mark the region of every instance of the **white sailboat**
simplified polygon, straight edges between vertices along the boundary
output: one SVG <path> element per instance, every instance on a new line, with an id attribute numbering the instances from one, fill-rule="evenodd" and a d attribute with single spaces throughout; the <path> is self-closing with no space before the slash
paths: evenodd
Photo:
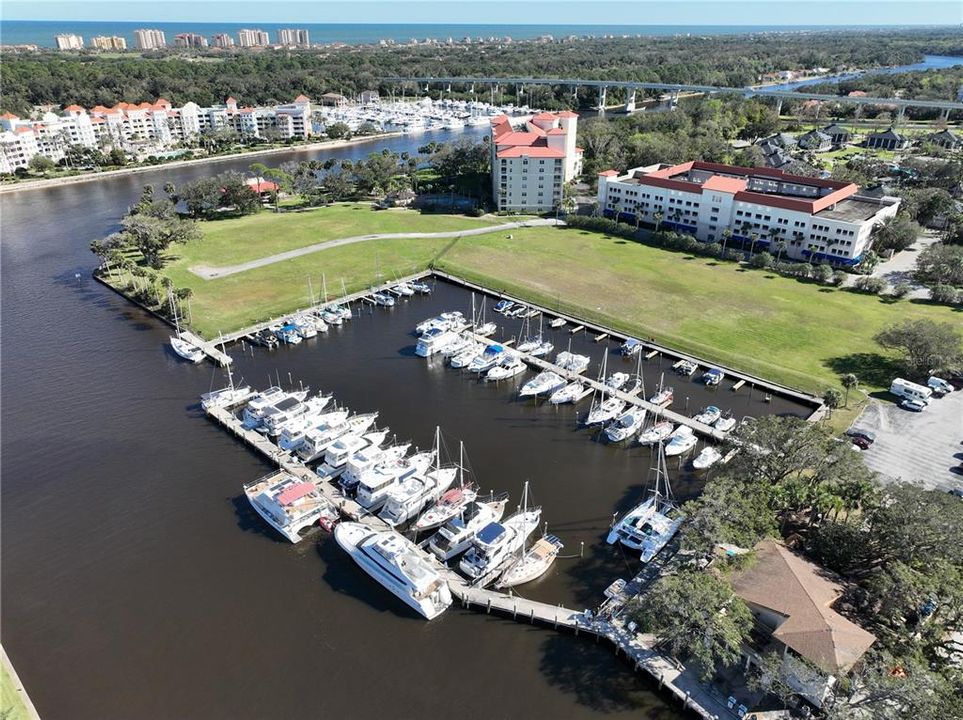
<path id="1" fill-rule="evenodd" d="M 530 582 L 542 576 L 553 564 L 563 546 L 561 540 L 555 536 L 547 533 L 526 550 L 527 540 L 519 549 L 517 557 L 509 564 L 496 583 L 496 588 L 508 588 Z M 523 509 L 527 508 L 529 485 L 526 481 L 523 496 Z"/>
<path id="2" fill-rule="evenodd" d="M 632 407 L 620 415 L 610 424 L 605 428 L 605 434 L 609 442 L 617 443 L 627 440 L 634 436 L 641 429 L 647 415 L 647 411 L 644 408 Z"/>
<path id="3" fill-rule="evenodd" d="M 251 387 L 247 385 L 235 386 L 233 379 L 232 369 L 232 365 L 230 362 L 227 366 L 228 378 L 229 382 L 226 387 L 208 392 L 201 395 L 201 405 L 204 410 L 209 410 L 215 408 L 231 407 L 237 405 L 246 400 L 254 393 Z"/>
<path id="4" fill-rule="evenodd" d="M 592 388 L 583 383 L 578 381 L 574 381 L 555 391 L 549 398 L 549 403 L 555 405 L 571 403 L 575 403 L 583 399 L 592 393 Z"/>
<path id="5" fill-rule="evenodd" d="M 606 397 L 607 391 L 610 387 L 608 383 L 602 382 L 602 387 L 600 396 L 598 402 L 593 404 L 585 420 L 585 425 L 589 426 L 599 424 L 606 423 L 618 416 L 625 409 L 626 403 L 616 396 Z M 600 383 L 604 377 L 607 369 L 607 352 L 603 356 L 603 361 L 599 376 Z"/>
<path id="6" fill-rule="evenodd" d="M 682 521 L 682 516 L 672 498 L 671 489 L 665 464 L 665 456 L 660 447 L 657 457 L 657 465 L 654 469 L 655 479 L 650 496 L 614 524 L 607 538 L 609 545 L 619 542 L 628 547 L 640 551 L 642 562 L 648 562 L 665 546 L 674 535 Z"/>
<path id="7" fill-rule="evenodd" d="M 171 309 L 173 318 L 175 325 L 175 335 L 170 337 L 170 341 L 172 348 L 177 355 L 196 364 L 204 360 L 205 354 L 202 350 L 188 340 L 182 337 L 182 332 L 180 328 L 180 320 L 176 301 L 175 301 L 172 288 L 168 286 L 168 302 Z"/>
<path id="8" fill-rule="evenodd" d="M 527 370 L 527 366 L 516 353 L 510 351 L 505 353 L 504 357 L 485 374 L 485 381 L 497 381 L 507 379 L 522 374 Z"/>
<path id="9" fill-rule="evenodd" d="M 494 579 L 517 550 L 522 547 L 526 539 L 538 526 L 541 515 L 541 508 L 521 510 L 502 523 L 493 522 L 481 529 L 477 534 L 469 550 L 459 563 L 459 569 L 477 586 L 484 587 Z"/>

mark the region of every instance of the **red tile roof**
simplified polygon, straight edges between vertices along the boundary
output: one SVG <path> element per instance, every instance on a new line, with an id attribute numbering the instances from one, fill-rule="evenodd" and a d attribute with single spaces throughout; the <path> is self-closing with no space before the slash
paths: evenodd
<path id="1" fill-rule="evenodd" d="M 577 118 L 578 114 L 572 111 L 567 110 L 563 111 L 557 113 L 556 115 L 561 118 Z"/>
<path id="2" fill-rule="evenodd" d="M 609 177 L 613 177 L 618 176 L 618 172 L 614 169 L 611 169 L 598 173 L 601 176 Z"/>
<path id="3" fill-rule="evenodd" d="M 554 120 L 558 117 L 554 113 L 548 112 L 541 112 L 536 114 L 532 118 L 532 120 Z"/>
<path id="4" fill-rule="evenodd" d="M 14 132 L 21 134 L 26 133 L 33 133 L 34 131 L 32 128 L 28 127 L 19 127 L 14 130 Z"/>
<path id="5" fill-rule="evenodd" d="M 566 134 L 565 130 L 561 128 L 552 128 L 545 133 L 548 135 L 562 135 Z"/>
<path id="6" fill-rule="evenodd" d="M 496 143 L 499 147 L 506 146 L 530 146 L 545 136 L 534 132 L 525 132 L 515 131 L 496 137 Z"/>
<path id="7" fill-rule="evenodd" d="M 63 109 L 67 112 L 80 112 L 85 109 L 80 106 L 75 104 L 71 104 Z"/>
<path id="8" fill-rule="evenodd" d="M 295 99 L 294 102 L 297 103 L 303 103 L 310 102 L 310 98 L 309 98 L 303 94 L 299 94 Z"/>
<path id="9" fill-rule="evenodd" d="M 255 193 L 260 194 L 268 192 L 273 192 L 278 189 L 278 185 L 271 181 L 261 179 L 251 178 L 246 181 L 246 183 Z"/>
<path id="10" fill-rule="evenodd" d="M 0 115 L 0 119 L 8 119 L 6 120 L 15 119 L 21 119 L 17 116 L 9 112 L 3 113 L 5 114 Z"/>

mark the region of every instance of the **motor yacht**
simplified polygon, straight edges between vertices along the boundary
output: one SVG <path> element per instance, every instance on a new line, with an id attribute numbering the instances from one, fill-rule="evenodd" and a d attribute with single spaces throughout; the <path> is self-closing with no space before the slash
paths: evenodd
<path id="1" fill-rule="evenodd" d="M 701 412 L 693 417 L 693 420 L 708 425 L 712 425 L 721 418 L 722 413 L 720 409 L 713 405 L 709 405 Z"/>
<path id="2" fill-rule="evenodd" d="M 723 458 L 721 454 L 717 449 L 712 446 L 706 446 L 692 462 L 694 469 L 698 470 L 707 469 Z"/>
<path id="3" fill-rule="evenodd" d="M 644 423 L 647 413 L 645 409 L 636 407 L 632 407 L 620 415 L 611 423 L 606 427 L 605 432 L 606 438 L 611 442 L 615 443 L 627 440 L 634 436 L 641 428 Z"/>
<path id="4" fill-rule="evenodd" d="M 293 398 L 298 401 L 304 400 L 308 393 L 308 389 L 291 392 L 284 391 L 279 386 L 273 386 L 256 394 L 249 400 L 243 412 L 242 417 L 243 426 L 247 429 L 253 429 L 259 427 L 262 423 L 266 413 L 278 403 L 288 398 Z"/>
<path id="5" fill-rule="evenodd" d="M 376 420 L 379 412 L 357 414 L 338 423 L 325 424 L 305 432 L 303 441 L 297 451 L 304 462 L 310 462 L 320 457 L 333 444 L 341 438 L 350 435 L 362 434 L 369 430 Z"/>
<path id="6" fill-rule="evenodd" d="M 246 484 L 244 488 L 245 495 L 257 513 L 288 540 L 293 543 L 299 542 L 306 530 L 317 523 L 323 515 L 334 509 L 313 483 L 301 480 L 284 471 L 277 471 L 269 475 Z"/>
<path id="7" fill-rule="evenodd" d="M 327 326 L 338 326 L 342 325 L 344 319 L 341 314 L 331 309 L 324 309 L 319 311 L 318 310 L 318 315 Z"/>
<path id="8" fill-rule="evenodd" d="M 623 389 L 632 377 L 628 373 L 620 372 L 616 372 L 609 376 L 604 383 L 609 389 L 618 391 Z"/>
<path id="9" fill-rule="evenodd" d="M 450 342 L 440 348 L 439 352 L 446 358 L 461 354 L 467 350 L 475 347 L 476 343 L 471 337 L 465 334 L 455 334 L 455 338 Z"/>
<path id="10" fill-rule="evenodd" d="M 356 489 L 356 501 L 368 512 L 374 513 L 381 509 L 388 498 L 388 494 L 392 487 L 413 475 L 423 475 L 433 464 L 435 455 L 432 451 L 416 454 L 410 457 L 382 461 L 361 476 Z"/>
<path id="11" fill-rule="evenodd" d="M 247 337 L 254 344 L 271 349 L 275 349 L 279 343 L 277 336 L 270 329 L 263 329 Z"/>
<path id="12" fill-rule="evenodd" d="M 460 353 L 450 357 L 449 362 L 452 368 L 460 369 L 468 367 L 473 360 L 484 351 L 485 344 L 475 342 Z"/>
<path id="13" fill-rule="evenodd" d="M 493 344 L 486 347 L 484 351 L 471 360 L 467 367 L 469 371 L 479 373 L 486 372 L 492 368 L 501 361 L 505 353 L 505 347 L 499 344 Z"/>
<path id="14" fill-rule="evenodd" d="M 386 500 L 378 516 L 389 526 L 396 527 L 416 517 L 428 506 L 438 500 L 454 481 L 457 475 L 457 469 L 437 467 L 421 475 L 412 475 L 399 482 L 389 490 Z"/>
<path id="15" fill-rule="evenodd" d="M 361 477 L 368 471 L 382 462 L 391 462 L 404 458 L 410 447 L 410 443 L 398 443 L 384 448 L 372 445 L 357 452 L 348 458 L 338 480 L 338 484 L 343 494 L 353 497 Z"/>
<path id="16" fill-rule="evenodd" d="M 403 282 L 392 288 L 392 291 L 395 292 L 401 296 L 405 296 L 407 297 L 412 296 L 416 293 L 414 289 L 408 282 Z"/>
<path id="17" fill-rule="evenodd" d="M 491 523 L 497 523 L 502 518 L 507 500 L 507 494 L 498 499 L 482 502 L 470 502 L 454 517 L 446 521 L 431 537 L 428 544 L 429 550 L 442 561 L 446 561 L 469 549 L 479 531 Z"/>
<path id="18" fill-rule="evenodd" d="M 620 347 L 620 353 L 624 356 L 633 356 L 639 353 L 644 348 L 644 344 L 639 340 L 632 338 L 628 338 Z"/>
<path id="19" fill-rule="evenodd" d="M 433 327 L 424 332 L 419 339 L 416 345 L 415 352 L 419 357 L 429 357 L 441 351 L 442 348 L 460 339 L 458 334 L 449 330 L 444 330 L 437 327 Z"/>
<path id="20" fill-rule="evenodd" d="M 281 342 L 294 345 L 299 344 L 304 340 L 303 336 L 299 331 L 297 326 L 292 323 L 285 323 L 275 330 L 275 334 Z"/>
<path id="21" fill-rule="evenodd" d="M 317 450 L 314 444 L 318 438 L 325 434 L 330 428 L 340 426 L 347 420 L 349 413 L 348 409 L 335 407 L 330 409 L 306 413 L 295 420 L 285 424 L 278 437 L 278 447 L 286 451 L 296 451 L 303 460 L 316 459 L 324 449 Z"/>
<path id="22" fill-rule="evenodd" d="M 294 426 L 298 420 L 305 416 L 309 417 L 320 415 L 331 399 L 331 395 L 326 396 L 321 395 L 305 400 L 299 400 L 293 396 L 285 398 L 274 404 L 272 408 L 266 410 L 259 430 L 273 437 L 278 436 L 284 429 L 290 425 Z"/>
<path id="23" fill-rule="evenodd" d="M 471 547 L 459 562 L 459 570 L 471 580 L 473 585 L 484 587 L 492 581 L 524 544 L 526 539 L 538 526 L 541 515 L 541 508 L 520 511 L 504 522 L 492 522 L 480 530 L 473 541 Z"/>
<path id="24" fill-rule="evenodd" d="M 328 326 L 319 318 L 302 312 L 302 314 L 294 316 L 291 320 L 291 324 L 295 327 L 297 332 L 304 339 L 309 339 L 315 337 L 318 333 L 321 326 L 323 326 L 326 332 Z"/>
<path id="25" fill-rule="evenodd" d="M 677 456 L 688 452 L 697 444 L 698 440 L 692 428 L 686 425 L 680 425 L 671 434 L 664 450 L 666 456 Z"/>
<path id="26" fill-rule="evenodd" d="M 566 385 L 566 380 L 553 371 L 545 371 L 540 373 L 534 378 L 525 383 L 522 387 L 519 393 L 521 397 L 528 397 L 542 395 L 550 395 Z"/>
<path id="27" fill-rule="evenodd" d="M 427 284 L 423 282 L 411 282 L 410 285 L 412 289 L 416 292 L 420 294 L 430 294 L 432 291 L 431 287 Z"/>
<path id="28" fill-rule="evenodd" d="M 505 314 L 511 310 L 514 305 L 512 301 L 505 300 L 501 300 L 493 307 L 494 311 L 500 313 Z"/>
<path id="29" fill-rule="evenodd" d="M 567 321 L 563 318 L 559 317 L 555 317 L 552 321 L 549 322 L 550 328 L 557 329 L 565 326 Z"/>
<path id="30" fill-rule="evenodd" d="M 702 378 L 705 385 L 712 387 L 719 385 L 724 377 L 723 371 L 717 368 L 711 368 L 703 374 Z"/>
<path id="31" fill-rule="evenodd" d="M 736 419 L 730 415 L 731 416 L 721 417 L 715 422 L 714 427 L 721 432 L 727 432 L 733 429 L 737 423 Z"/>
<path id="32" fill-rule="evenodd" d="M 369 447 L 379 448 L 388 436 L 389 430 L 384 429 L 368 433 L 354 433 L 341 436 L 326 448 L 322 464 L 315 469 L 316 474 L 324 481 L 334 480 L 342 473 L 349 458 Z"/>
<path id="33" fill-rule="evenodd" d="M 688 377 L 695 373 L 698 367 L 697 364 L 688 360 L 682 359 L 673 364 L 672 369 L 680 375 Z"/>
<path id="34" fill-rule="evenodd" d="M 498 381 L 514 377 L 523 373 L 527 370 L 527 367 L 518 355 L 509 351 L 502 359 L 485 374 L 485 381 Z"/>
<path id="35" fill-rule="evenodd" d="M 465 327 L 466 323 L 463 314 L 459 311 L 453 311 L 440 314 L 439 316 L 427 319 L 416 325 L 415 330 L 417 334 L 422 335 L 434 329 L 445 331 L 446 330 L 459 330 Z"/>
<path id="36" fill-rule="evenodd" d="M 376 305 L 387 307 L 393 307 L 395 304 L 395 298 L 389 294 L 384 292 L 376 292 L 371 295 L 371 298 Z"/>
<path id="37" fill-rule="evenodd" d="M 342 522 L 334 530 L 336 541 L 365 572 L 426 619 L 431 620 L 444 612 L 451 605 L 452 597 L 447 582 L 437 569 L 413 543 L 394 531 L 377 531 L 362 523 Z"/>

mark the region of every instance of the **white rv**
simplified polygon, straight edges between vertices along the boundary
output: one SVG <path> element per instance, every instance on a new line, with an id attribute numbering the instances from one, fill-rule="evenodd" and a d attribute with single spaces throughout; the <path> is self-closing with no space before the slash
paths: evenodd
<path id="1" fill-rule="evenodd" d="M 932 389 L 900 378 L 893 379 L 889 392 L 903 399 L 913 400 L 917 400 L 924 403 L 928 403 L 932 395 Z"/>

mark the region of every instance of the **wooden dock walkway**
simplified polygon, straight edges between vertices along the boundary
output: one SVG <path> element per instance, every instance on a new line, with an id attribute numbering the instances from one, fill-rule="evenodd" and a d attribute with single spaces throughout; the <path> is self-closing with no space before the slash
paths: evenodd
<path id="1" fill-rule="evenodd" d="M 617 397 L 627 403 L 637 407 L 643 408 L 652 415 L 662 417 L 676 424 L 686 425 L 701 435 L 719 442 L 725 439 L 726 434 L 713 427 L 697 421 L 690 417 L 651 403 L 637 393 L 631 394 L 613 390 L 597 380 L 565 369 L 551 362 L 517 350 L 513 350 L 524 362 L 539 372 L 544 371 L 553 371 L 570 382 L 578 381 L 598 392 L 604 388 L 607 395 Z M 493 339 L 471 334 L 476 341 L 484 343 L 492 343 Z"/>
<path id="2" fill-rule="evenodd" d="M 428 552 L 425 556 L 445 577 L 453 595 L 464 607 L 511 616 L 515 621 L 535 623 L 571 631 L 576 635 L 585 634 L 610 641 L 618 654 L 622 654 L 631 661 L 635 669 L 646 671 L 681 701 L 685 708 L 708 720 L 716 720 L 723 717 L 712 704 L 717 702 L 696 683 L 690 688 L 683 680 L 683 673 L 669 660 L 654 650 L 654 638 L 631 632 L 617 620 L 603 620 L 581 611 L 531 600 L 518 596 L 472 586 L 452 569 Z M 344 496 L 334 484 L 321 481 L 317 474 L 292 454 L 284 451 L 262 434 L 246 428 L 230 407 L 207 409 L 209 416 L 285 471 L 304 481 L 313 483 L 326 499 L 346 518 L 382 530 L 388 530 L 389 526 L 351 499 Z"/>

